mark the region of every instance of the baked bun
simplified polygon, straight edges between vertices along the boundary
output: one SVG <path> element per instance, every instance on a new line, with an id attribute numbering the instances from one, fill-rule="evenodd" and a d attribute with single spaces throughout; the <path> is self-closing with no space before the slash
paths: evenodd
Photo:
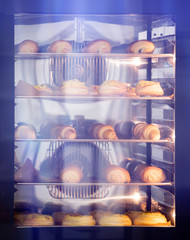
<path id="1" fill-rule="evenodd" d="M 85 84 L 85 83 L 82 82 L 77 79 L 72 79 L 74 80 L 70 80 L 64 81 L 61 87 L 61 93 L 64 95 L 88 95 L 88 88 Z"/>
<path id="2" fill-rule="evenodd" d="M 107 182 L 116 183 L 129 183 L 131 180 L 130 175 L 128 171 L 122 168 L 115 165 L 108 165 L 107 168 L 106 166 L 102 172 L 102 176 L 106 179 Z"/>
<path id="3" fill-rule="evenodd" d="M 139 226 L 170 226 L 171 224 L 170 220 L 169 222 L 168 222 L 165 216 L 159 212 L 144 212 L 142 213 L 134 219 L 134 225 Z"/>
<path id="4" fill-rule="evenodd" d="M 136 94 L 142 96 L 146 95 L 151 96 L 163 96 L 164 94 L 164 92 L 159 82 L 151 81 L 140 80 L 136 86 L 135 90 Z"/>
<path id="5" fill-rule="evenodd" d="M 132 42 L 129 46 L 127 51 L 128 53 L 143 54 L 148 54 L 153 53 L 153 52 L 155 48 L 154 42 L 153 44 L 151 41 L 145 40 L 140 40 L 138 41 Z"/>
<path id="6" fill-rule="evenodd" d="M 105 81 L 100 85 L 99 90 L 100 91 L 98 91 L 100 95 L 122 95 L 127 93 L 127 88 L 126 84 L 116 80 L 107 80 Z"/>
<path id="7" fill-rule="evenodd" d="M 65 214 L 61 212 L 57 213 L 54 213 L 53 216 L 55 220 L 56 224 L 66 226 L 93 226 L 95 225 L 95 221 L 91 215 L 87 215 L 71 214 Z"/>
<path id="8" fill-rule="evenodd" d="M 34 126 L 30 124 L 24 123 L 18 123 L 18 125 L 15 129 L 15 139 L 36 139 L 36 130 Z"/>
<path id="9" fill-rule="evenodd" d="M 104 40 L 96 40 L 92 41 L 85 47 L 84 52 L 89 53 L 110 53 L 111 51 L 111 45 L 108 41 Z"/>
<path id="10" fill-rule="evenodd" d="M 18 46 L 18 53 L 36 53 L 40 50 L 39 49 L 38 43 L 32 40 L 25 40 L 21 42 Z"/>
<path id="11" fill-rule="evenodd" d="M 60 178 L 61 182 L 68 183 L 76 183 L 80 182 L 83 177 L 83 173 L 81 169 L 81 168 L 76 165 L 70 165 L 72 166 L 65 167 L 60 173 Z"/>
<path id="12" fill-rule="evenodd" d="M 140 164 L 136 166 L 134 170 L 134 175 L 138 180 L 139 178 L 142 182 L 149 183 L 160 183 L 166 180 L 166 176 L 164 172 L 161 168 L 153 166 L 149 166 L 145 164 Z"/>
<path id="13" fill-rule="evenodd" d="M 131 220 L 127 215 L 123 214 L 106 214 L 102 215 L 99 219 L 99 225 L 104 226 L 130 226 L 132 225 L 132 221 Z"/>
<path id="14" fill-rule="evenodd" d="M 66 126 L 59 124 L 61 125 L 55 125 L 55 126 L 51 128 L 50 133 L 51 138 L 56 139 L 76 139 L 77 135 L 75 128 L 74 128 L 71 126 Z"/>
<path id="15" fill-rule="evenodd" d="M 32 214 L 27 214 L 24 216 L 23 223 L 24 226 L 50 226 L 54 225 L 54 221 L 52 216 L 42 214 L 34 213 Z"/>
<path id="16" fill-rule="evenodd" d="M 71 53 L 72 51 L 72 45 L 68 42 L 63 40 L 59 40 L 54 42 L 49 46 L 47 51 L 51 53 Z"/>

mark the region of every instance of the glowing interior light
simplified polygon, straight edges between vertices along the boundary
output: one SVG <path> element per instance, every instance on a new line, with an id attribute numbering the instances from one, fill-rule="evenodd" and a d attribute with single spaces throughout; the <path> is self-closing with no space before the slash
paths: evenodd
<path id="1" fill-rule="evenodd" d="M 134 201 L 137 202 L 141 199 L 141 196 L 137 191 L 133 196 Z"/>
<path id="2" fill-rule="evenodd" d="M 175 132 L 174 130 L 171 137 L 174 142 L 175 140 Z"/>
<path id="3" fill-rule="evenodd" d="M 173 219 L 175 220 L 176 214 L 175 213 L 175 209 L 172 214 Z"/>

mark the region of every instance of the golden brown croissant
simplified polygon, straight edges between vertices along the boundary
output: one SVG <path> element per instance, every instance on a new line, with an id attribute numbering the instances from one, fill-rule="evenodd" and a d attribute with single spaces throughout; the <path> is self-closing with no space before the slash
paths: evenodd
<path id="1" fill-rule="evenodd" d="M 23 124 L 19 124 L 15 129 L 15 139 L 36 139 L 36 130 L 34 126 L 30 124 L 22 123 Z"/>
<path id="2" fill-rule="evenodd" d="M 64 168 L 60 173 L 60 179 L 62 182 L 69 183 L 76 183 L 80 182 L 83 177 L 83 173 L 81 169 L 81 168 L 76 165 L 71 165 L 69 166 Z"/>
<path id="3" fill-rule="evenodd" d="M 54 42 L 48 47 L 48 52 L 53 53 L 71 53 L 72 51 L 72 45 L 68 42 L 63 40 L 59 40 Z"/>
<path id="4" fill-rule="evenodd" d="M 105 125 L 100 123 L 98 123 L 96 124 L 89 129 L 89 135 L 94 138 L 97 139 L 118 139 L 118 138 L 113 127 L 109 125 Z"/>
<path id="5" fill-rule="evenodd" d="M 102 174 L 105 179 L 109 182 L 114 183 L 129 183 L 131 180 L 129 172 L 123 168 L 119 167 L 115 165 L 110 165 L 108 166 L 103 170 Z"/>
<path id="6" fill-rule="evenodd" d="M 160 140 L 160 131 L 158 127 L 156 125 L 152 124 L 141 123 L 137 123 L 133 128 L 133 134 L 134 138 L 138 139 L 151 140 Z"/>
<path id="7" fill-rule="evenodd" d="M 111 46 L 109 42 L 105 40 L 95 40 L 93 41 L 92 41 L 88 44 L 84 50 L 84 52 L 89 53 L 110 53 L 111 51 Z"/>
<path id="8" fill-rule="evenodd" d="M 71 126 L 57 125 L 53 127 L 50 132 L 51 138 L 56 139 L 75 139 L 77 135 L 76 132 L 76 130 Z"/>
<path id="9" fill-rule="evenodd" d="M 147 140 L 160 140 L 160 131 L 158 127 L 156 125 L 152 124 L 147 124 L 147 125 L 143 127 L 142 134 L 141 138 Z"/>
<path id="10" fill-rule="evenodd" d="M 137 40 L 139 41 L 135 41 L 130 44 L 128 48 L 128 52 L 130 53 L 143 54 L 153 53 L 153 52 L 155 48 L 154 42 L 153 44 L 151 41 L 145 40 Z"/>
<path id="11" fill-rule="evenodd" d="M 99 219 L 99 225 L 104 226 L 130 226 L 132 225 L 132 221 L 131 220 L 127 215 L 123 214 L 103 214 Z"/>
<path id="12" fill-rule="evenodd" d="M 134 175 L 137 179 L 141 179 L 142 182 L 149 183 L 160 183 L 166 180 L 166 176 L 164 172 L 161 168 L 153 166 L 149 166 L 145 164 L 140 164 L 136 166 L 134 170 Z"/>

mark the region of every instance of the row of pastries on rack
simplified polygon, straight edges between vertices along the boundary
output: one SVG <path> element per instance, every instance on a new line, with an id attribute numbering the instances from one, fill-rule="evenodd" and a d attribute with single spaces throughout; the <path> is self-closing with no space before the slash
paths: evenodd
<path id="1" fill-rule="evenodd" d="M 87 151 L 82 154 L 77 152 L 78 158 L 76 156 L 71 159 L 69 154 L 67 154 L 67 151 L 59 153 L 59 149 L 57 149 L 52 158 L 44 159 L 40 165 L 40 169 L 37 170 L 33 165 L 33 161 L 28 158 L 22 163 L 17 159 L 15 159 L 15 169 L 14 178 L 16 183 L 23 182 L 53 182 L 70 184 L 77 183 L 81 183 L 85 185 L 85 183 L 99 183 L 97 184 L 106 183 L 149 183 L 153 184 L 171 181 L 168 171 L 160 167 L 148 164 L 143 161 L 131 159 L 129 158 L 124 160 L 118 165 L 112 164 L 108 161 L 104 162 L 104 164 L 101 164 L 102 159 L 92 159 L 92 155 L 90 160 L 90 155 Z M 83 160 L 88 157 L 87 161 Z"/>
<path id="2" fill-rule="evenodd" d="M 146 200 L 144 199 L 134 200 L 132 196 L 131 198 L 122 200 L 113 200 L 109 207 L 105 204 L 101 203 L 93 203 L 79 206 L 77 209 L 73 209 L 70 205 L 66 204 L 57 204 L 49 202 L 44 205 L 45 206 L 40 207 L 28 202 L 17 202 L 15 205 L 15 209 L 14 216 L 15 224 L 19 226 L 51 226 L 55 225 L 66 226 L 93 226 L 97 225 L 102 226 L 133 226 L 131 225 L 140 226 L 171 226 L 172 222 L 171 211 L 167 215 L 164 211 L 163 207 L 158 204 L 153 198 L 152 200 L 151 211 L 146 211 Z"/>
<path id="3" fill-rule="evenodd" d="M 39 131 L 33 124 L 22 122 L 18 122 L 15 126 L 15 140 L 24 139 L 61 139 L 95 139 L 108 140 L 129 139 L 150 140 L 157 141 L 162 140 L 166 140 L 171 141 L 173 136 L 174 132 L 171 128 L 157 124 L 152 123 L 148 124 L 144 122 L 122 121 L 117 121 L 114 126 L 106 124 L 93 120 L 87 120 L 83 119 L 81 120 L 73 120 L 66 124 L 62 122 L 52 121 L 44 121 L 40 124 Z M 79 126 L 79 121 L 81 122 Z"/>
<path id="4" fill-rule="evenodd" d="M 114 47 L 108 40 L 100 39 L 95 39 L 97 40 L 90 41 L 85 44 L 81 47 L 80 52 L 85 53 L 109 53 L 114 52 L 114 49 L 122 49 L 124 54 L 125 53 L 146 54 L 150 54 L 154 52 L 155 48 L 155 46 L 153 42 L 146 40 L 140 40 L 134 41 L 128 44 L 123 48 L 121 48 L 118 46 Z M 37 52 L 46 53 L 58 53 L 65 54 L 75 52 L 73 45 L 70 41 L 62 40 L 64 39 L 54 41 L 46 46 L 42 46 L 37 42 L 33 40 L 28 39 L 23 41 L 16 45 L 16 52 L 21 54 L 26 53 L 39 53 Z"/>
<path id="5" fill-rule="evenodd" d="M 153 97 L 170 96 L 172 99 L 174 91 L 172 87 L 167 85 L 163 87 L 161 86 L 160 82 L 154 81 L 140 80 L 134 87 L 130 84 L 118 81 L 119 80 L 105 80 L 102 84 L 98 85 L 92 85 L 88 86 L 83 82 L 77 79 L 68 80 L 63 82 L 61 86 L 51 86 L 47 84 L 35 85 L 30 84 L 24 81 L 20 80 L 15 88 L 15 97 L 22 96 L 116 96 L 137 97 L 146 96 Z"/>

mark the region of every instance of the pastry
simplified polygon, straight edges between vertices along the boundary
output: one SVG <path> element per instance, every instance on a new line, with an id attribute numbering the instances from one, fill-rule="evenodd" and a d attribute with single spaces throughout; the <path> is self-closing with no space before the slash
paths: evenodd
<path id="1" fill-rule="evenodd" d="M 47 51 L 51 53 L 71 53 L 72 51 L 72 45 L 68 42 L 63 40 L 59 40 L 54 42 L 49 46 Z"/>
<path id="2" fill-rule="evenodd" d="M 104 40 L 96 40 L 92 41 L 85 47 L 84 52 L 89 53 L 110 53 L 111 51 L 111 45 L 108 41 Z"/>
<path id="3" fill-rule="evenodd" d="M 146 126 L 146 123 L 142 122 L 138 123 L 136 123 L 133 128 L 132 130 L 132 134 L 135 139 L 141 139 L 142 133 L 144 126 Z"/>
<path id="4" fill-rule="evenodd" d="M 160 140 L 160 131 L 158 127 L 156 125 L 152 124 L 148 124 L 141 122 L 143 123 L 138 123 L 134 125 L 132 132 L 134 138 L 137 139 L 151 140 L 156 141 Z"/>
<path id="5" fill-rule="evenodd" d="M 102 215 L 99 219 L 99 225 L 104 226 L 130 226 L 132 225 L 132 221 L 131 220 L 127 215 L 123 214 L 106 214 Z"/>
<path id="6" fill-rule="evenodd" d="M 18 53 L 36 53 L 40 50 L 39 49 L 38 43 L 32 40 L 25 40 L 21 42 L 18 46 Z"/>
<path id="7" fill-rule="evenodd" d="M 60 86 L 61 90 L 61 93 L 64 95 L 87 95 L 88 93 L 88 88 L 85 84 L 85 83 L 82 82 L 77 79 L 72 79 L 74 80 L 68 80 L 64 82 L 63 83 L 61 87 Z"/>
<path id="8" fill-rule="evenodd" d="M 142 213 L 134 219 L 134 225 L 139 226 L 170 226 L 171 224 L 171 222 L 167 220 L 165 216 L 159 212 L 144 212 Z"/>
<path id="9" fill-rule="evenodd" d="M 137 97 L 136 90 L 136 88 L 134 87 L 127 87 L 126 90 L 125 96 L 128 97 Z"/>
<path id="10" fill-rule="evenodd" d="M 95 221 L 91 215 L 87 215 L 71 214 L 66 214 L 62 212 L 58 212 L 60 213 L 54 213 L 53 216 L 56 223 L 56 224 L 66 226 L 93 226 L 95 225 Z"/>
<path id="11" fill-rule="evenodd" d="M 100 123 L 97 123 L 95 124 L 90 127 L 88 133 L 89 131 L 89 136 L 95 139 L 118 139 L 118 138 L 113 127 L 109 125 L 105 125 Z"/>
<path id="12" fill-rule="evenodd" d="M 127 93 L 127 86 L 126 84 L 116 80 L 107 80 L 105 81 L 100 85 L 98 93 L 101 95 L 122 95 Z"/>
<path id="13" fill-rule="evenodd" d="M 116 183 L 129 183 L 131 180 L 130 175 L 128 171 L 122 168 L 112 164 L 113 165 L 109 165 L 102 171 L 102 175 L 106 180 L 107 182 Z"/>
<path id="14" fill-rule="evenodd" d="M 144 126 L 142 132 L 141 139 L 149 140 L 153 140 L 155 141 L 160 140 L 160 131 L 158 127 L 156 125 L 152 124 L 146 124 L 146 126 Z"/>
<path id="15" fill-rule="evenodd" d="M 132 42 L 129 46 L 127 51 L 128 53 L 143 54 L 148 54 L 153 53 L 153 52 L 155 48 L 154 42 L 153 44 L 151 41 L 145 40 L 140 40 L 138 41 Z"/>
<path id="16" fill-rule="evenodd" d="M 76 130 L 71 126 L 66 126 L 59 124 L 61 125 L 55 125 L 55 126 L 51 128 L 50 133 L 51 138 L 56 139 L 75 139 L 77 137 Z"/>
<path id="17" fill-rule="evenodd" d="M 83 177 L 83 173 L 81 169 L 81 168 L 76 165 L 71 165 L 69 166 L 64 168 L 60 173 L 60 180 L 65 183 L 76 183 L 80 182 Z"/>
<path id="18" fill-rule="evenodd" d="M 52 216 L 42 214 L 34 213 L 32 214 L 26 214 L 24 217 L 23 222 L 22 222 L 24 226 L 50 226 L 54 225 L 54 220 Z"/>
<path id="19" fill-rule="evenodd" d="M 145 164 L 141 163 L 142 164 L 137 165 L 134 170 L 134 177 L 135 175 L 136 179 L 140 179 L 142 182 L 149 183 L 160 183 L 166 180 L 166 176 L 164 172 L 161 168 L 153 166 L 149 166 Z"/>
<path id="20" fill-rule="evenodd" d="M 36 179 L 37 175 L 37 171 L 34 169 L 32 161 L 28 158 L 27 158 L 23 165 L 22 166 L 22 167 L 17 170 L 14 174 L 14 178 L 15 182 L 34 182 Z"/>
<path id="21" fill-rule="evenodd" d="M 159 82 L 151 81 L 140 80 L 136 86 L 135 89 L 136 94 L 142 96 L 146 95 L 151 96 L 163 96 L 164 94 L 164 92 Z"/>
<path id="22" fill-rule="evenodd" d="M 36 139 L 36 130 L 34 126 L 30 124 L 24 123 L 20 123 L 22 122 L 18 123 L 16 128 L 15 129 L 15 139 Z"/>

